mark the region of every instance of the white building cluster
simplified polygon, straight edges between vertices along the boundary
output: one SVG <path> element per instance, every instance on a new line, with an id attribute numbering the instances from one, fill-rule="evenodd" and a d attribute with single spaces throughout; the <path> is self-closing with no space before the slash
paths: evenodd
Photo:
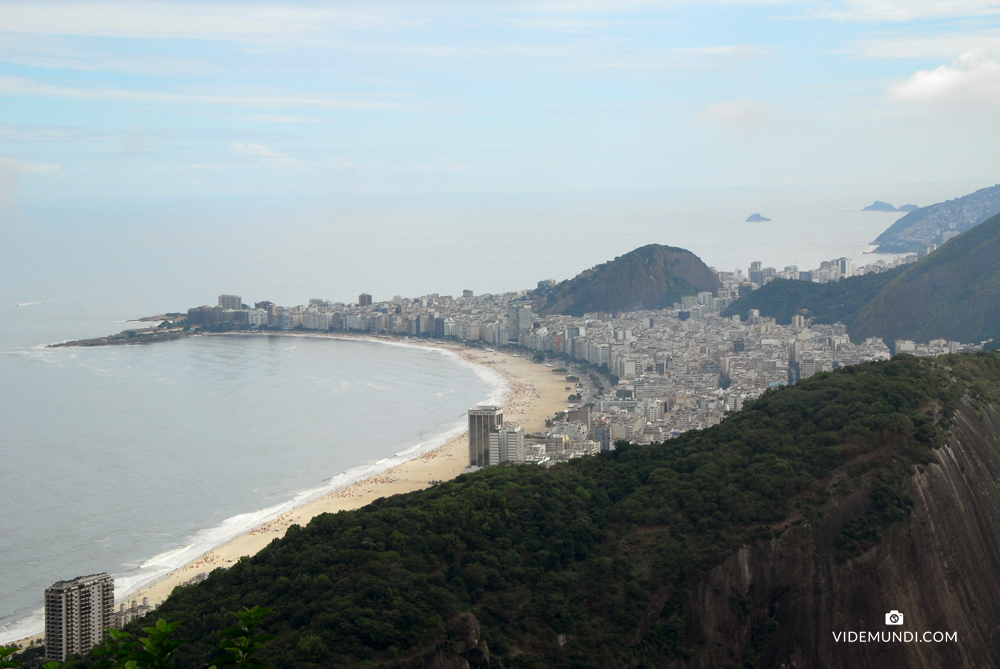
<path id="1" fill-rule="evenodd" d="M 768 390 L 843 366 L 890 358 L 890 350 L 880 338 L 852 343 L 843 324 L 821 325 L 796 315 L 790 324 L 780 325 L 756 311 L 725 318 L 721 315 L 735 299 L 777 277 L 824 283 L 864 273 L 885 271 L 912 260 L 881 261 L 860 267 L 842 257 L 805 273 L 790 265 L 781 272 L 755 261 L 747 271 L 719 272 L 720 290 L 687 296 L 668 309 L 611 314 L 594 312 L 579 317 L 534 313 L 528 292 L 477 295 L 467 289 L 460 297 L 435 294 L 376 302 L 367 293 L 351 304 L 314 299 L 306 305 L 285 308 L 266 301 L 240 311 L 228 308 L 243 301 L 239 296 L 220 296 L 219 306 L 191 309 L 188 317 L 211 328 L 229 323 L 283 330 L 298 329 L 451 339 L 477 346 L 518 346 L 554 359 L 553 372 L 565 374 L 572 390 L 568 414 L 558 417 L 548 433 L 525 435 L 517 426 L 504 426 L 500 409 L 479 407 L 475 425 L 470 411 L 470 467 L 480 467 L 503 462 L 552 462 L 611 449 L 619 439 L 641 442 L 665 440 L 687 430 L 709 427 Z M 929 355 L 977 348 L 954 342 L 936 341 L 926 345 L 899 341 L 899 352 Z"/>

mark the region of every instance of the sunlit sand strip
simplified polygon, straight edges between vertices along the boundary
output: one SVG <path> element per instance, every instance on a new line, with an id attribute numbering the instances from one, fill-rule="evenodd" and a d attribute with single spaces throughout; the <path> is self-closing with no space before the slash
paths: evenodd
<path id="1" fill-rule="evenodd" d="M 428 488 L 430 481 L 448 481 L 460 475 L 467 464 L 467 433 L 463 433 L 438 448 L 289 511 L 223 544 L 154 582 L 127 596 L 125 600 L 141 602 L 145 596 L 153 606 L 161 603 L 175 587 L 216 568 L 230 566 L 241 557 L 254 555 L 275 539 L 283 536 L 291 524 L 305 525 L 318 514 L 358 509 L 381 497 Z M 503 376 L 509 388 L 504 405 L 505 422 L 519 423 L 528 433 L 544 429 L 545 420 L 566 409 L 568 393 L 563 375 L 553 373 L 552 369 L 525 357 L 445 343 L 337 335 L 284 333 L 280 336 L 353 339 L 444 350 L 461 357 L 469 363 L 486 367 Z M 16 642 L 25 646 L 41 634 Z"/>

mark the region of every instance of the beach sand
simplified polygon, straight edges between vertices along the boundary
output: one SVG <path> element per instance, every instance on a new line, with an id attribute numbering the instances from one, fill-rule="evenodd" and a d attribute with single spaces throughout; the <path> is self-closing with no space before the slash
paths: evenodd
<path id="1" fill-rule="evenodd" d="M 116 603 L 141 603 L 144 597 L 154 606 L 162 602 L 174 588 L 201 574 L 217 568 L 230 566 L 241 557 L 255 554 L 277 538 L 281 538 L 292 523 L 304 526 L 318 514 L 358 509 L 381 497 L 427 488 L 431 481 L 447 481 L 462 473 L 468 462 L 468 438 L 466 432 L 435 450 L 298 507 L 220 546 Z M 563 374 L 554 373 L 553 369 L 521 355 L 471 348 L 455 344 L 409 340 L 409 345 L 419 345 L 450 350 L 471 363 L 487 366 L 505 377 L 510 391 L 504 404 L 504 422 L 522 425 L 526 433 L 544 430 L 546 419 L 567 408 L 569 391 Z M 288 334 L 283 336 L 323 337 L 328 335 L 311 334 Z M 17 642 L 23 646 L 40 635 Z M 336 334 L 334 338 L 354 338 Z"/>

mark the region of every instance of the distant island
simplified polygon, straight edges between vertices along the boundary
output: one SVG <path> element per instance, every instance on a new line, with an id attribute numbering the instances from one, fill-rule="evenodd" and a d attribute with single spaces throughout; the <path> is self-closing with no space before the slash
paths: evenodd
<path id="1" fill-rule="evenodd" d="M 902 212 L 906 212 L 906 213 L 914 211 L 920 208 L 919 206 L 914 204 L 906 204 L 898 207 L 897 211 Z"/>
<path id="2" fill-rule="evenodd" d="M 754 213 L 746 219 L 746 222 L 770 222 L 772 219 L 765 217 L 758 213 Z"/>
<path id="3" fill-rule="evenodd" d="M 876 200 L 873 204 L 868 206 L 863 209 L 863 211 L 892 212 L 898 211 L 898 209 L 892 205 L 886 202 Z"/>
<path id="4" fill-rule="evenodd" d="M 1000 284 L 1000 220 L 1000 213 L 964 233 L 956 236 L 919 262 L 907 263 L 893 269 L 828 282 L 824 284 L 775 278 L 757 290 L 743 294 L 722 313 L 723 317 L 746 314 L 756 309 L 760 317 L 775 318 L 778 324 L 791 323 L 797 314 L 812 318 L 812 323 L 843 323 L 855 343 L 875 336 L 888 341 L 955 341 L 984 343 L 1000 338 L 1000 312 L 996 287 Z"/>

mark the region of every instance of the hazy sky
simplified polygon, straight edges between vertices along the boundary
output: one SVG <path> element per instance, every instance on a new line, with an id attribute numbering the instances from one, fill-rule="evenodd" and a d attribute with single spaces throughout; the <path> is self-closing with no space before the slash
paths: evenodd
<path id="1" fill-rule="evenodd" d="M 587 0 L 440 2 L 114 2 L 0 1 L 0 199 L 19 196 L 237 195 L 357 192 L 501 191 L 842 184 L 995 180 L 1000 127 L 1000 1 L 863 0 L 794 2 Z"/>

